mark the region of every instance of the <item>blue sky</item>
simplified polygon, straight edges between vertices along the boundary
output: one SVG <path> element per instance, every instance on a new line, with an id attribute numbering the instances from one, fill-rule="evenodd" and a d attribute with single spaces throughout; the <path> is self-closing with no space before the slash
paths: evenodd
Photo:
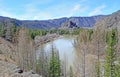
<path id="1" fill-rule="evenodd" d="M 120 10 L 120 0 L 0 0 L 0 16 L 5 16 L 13 18 L 16 18 L 22 20 L 40 20 L 51 19 L 64 17 L 79 16 L 90 16 L 103 14 L 104 15 L 110 14 L 118 10 Z"/>

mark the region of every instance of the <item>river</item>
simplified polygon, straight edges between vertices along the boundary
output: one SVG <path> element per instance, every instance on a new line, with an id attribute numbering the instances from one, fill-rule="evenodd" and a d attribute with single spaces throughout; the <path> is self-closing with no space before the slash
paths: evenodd
<path id="1" fill-rule="evenodd" d="M 73 65 L 74 57 L 74 52 L 75 50 L 73 45 L 75 38 L 75 36 L 62 36 L 56 39 L 51 42 L 49 42 L 43 45 L 42 48 L 45 49 L 43 50 L 47 52 L 50 51 L 51 47 L 52 44 L 59 52 L 60 56 L 60 60 L 65 60 L 65 58 L 67 62 L 68 60 L 68 66 L 72 66 Z M 41 49 L 41 47 L 39 47 L 37 51 L 37 53 L 38 55 Z"/>

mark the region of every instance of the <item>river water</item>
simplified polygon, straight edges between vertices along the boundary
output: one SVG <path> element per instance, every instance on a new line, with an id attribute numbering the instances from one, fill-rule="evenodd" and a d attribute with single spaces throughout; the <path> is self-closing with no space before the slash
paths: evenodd
<path id="1" fill-rule="evenodd" d="M 74 61 L 74 52 L 75 50 L 73 44 L 74 44 L 75 36 L 62 36 L 58 38 L 51 42 L 49 42 L 45 44 L 42 46 L 42 50 L 45 49 L 43 50 L 47 52 L 50 51 L 52 44 L 59 52 L 60 58 L 61 60 L 65 60 L 65 58 L 67 62 L 68 60 L 68 66 L 72 66 Z M 37 51 L 37 54 L 40 52 L 41 48 L 40 46 Z"/>

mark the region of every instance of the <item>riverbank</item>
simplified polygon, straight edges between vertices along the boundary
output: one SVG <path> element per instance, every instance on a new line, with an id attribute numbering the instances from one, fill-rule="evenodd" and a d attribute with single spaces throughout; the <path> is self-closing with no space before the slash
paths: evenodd
<path id="1" fill-rule="evenodd" d="M 50 34 L 48 35 L 40 37 L 42 36 L 36 36 L 34 41 L 35 45 L 35 48 L 39 47 L 41 45 L 52 41 L 61 36 L 57 34 Z"/>

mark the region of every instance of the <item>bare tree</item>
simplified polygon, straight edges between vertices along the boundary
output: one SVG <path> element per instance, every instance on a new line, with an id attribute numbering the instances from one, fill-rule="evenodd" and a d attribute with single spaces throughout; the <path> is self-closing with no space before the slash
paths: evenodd
<path id="1" fill-rule="evenodd" d="M 27 29 L 23 28 L 22 27 L 19 31 L 18 37 L 17 50 L 18 60 L 18 64 L 21 68 L 22 69 L 25 71 L 30 70 L 34 68 L 35 68 L 35 51 L 32 40 L 29 36 L 29 33 Z"/>
<path id="2" fill-rule="evenodd" d="M 96 31 L 94 33 L 93 41 L 95 45 L 97 45 L 95 46 L 98 49 L 96 51 L 97 51 L 97 65 L 96 65 L 96 68 L 97 70 L 96 71 L 97 71 L 96 77 L 100 77 L 100 59 L 99 59 L 100 58 L 100 48 L 99 47 L 100 47 L 100 42 L 102 41 L 100 39 L 102 39 L 100 35 L 99 28 L 98 31 Z M 99 33 L 98 32 L 99 32 Z M 96 46 L 97 46 L 97 47 Z"/>
<path id="3" fill-rule="evenodd" d="M 75 45 L 75 48 L 76 48 L 77 54 L 79 58 L 81 58 L 81 64 L 80 63 L 79 64 L 77 64 L 77 69 L 79 69 L 77 70 L 78 73 L 80 73 L 80 71 L 78 72 L 78 70 L 81 70 L 81 74 L 76 74 L 79 75 L 79 77 L 86 77 L 86 67 L 85 64 L 86 64 L 85 62 L 86 62 L 86 58 L 85 57 L 86 57 L 86 54 L 88 51 L 89 34 L 88 34 L 88 31 L 85 29 L 80 32 L 80 35 L 78 36 L 76 43 L 75 43 L 76 45 Z M 81 75 L 82 74 L 82 76 Z M 79 62 L 80 62 L 80 61 Z"/>
<path id="4" fill-rule="evenodd" d="M 105 41 L 105 31 L 98 28 L 96 28 L 96 31 L 95 29 L 92 37 L 92 43 L 91 43 L 93 46 L 92 50 L 94 55 L 98 56 L 97 57 L 96 66 L 95 70 L 96 69 L 95 73 L 96 71 L 96 75 L 95 76 L 97 77 L 101 77 L 102 76 L 101 71 L 102 68 L 100 67 L 102 67 L 101 64 L 100 60 L 102 59 L 105 54 L 106 47 L 105 49 L 106 46 Z"/>

